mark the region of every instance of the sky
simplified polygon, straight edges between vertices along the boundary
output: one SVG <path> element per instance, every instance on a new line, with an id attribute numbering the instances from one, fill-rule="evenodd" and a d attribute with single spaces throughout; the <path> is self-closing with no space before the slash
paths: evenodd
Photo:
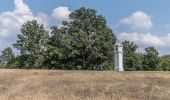
<path id="1" fill-rule="evenodd" d="M 0 51 L 7 47 L 16 42 L 17 36 L 20 32 L 21 25 L 27 21 L 31 20 L 36 19 L 39 23 L 44 24 L 45 28 L 48 30 L 50 26 L 55 25 L 59 26 L 63 20 L 68 20 L 68 15 L 73 11 L 81 7 L 91 8 L 97 10 L 98 14 L 104 16 L 107 21 L 107 25 L 111 28 L 118 38 L 118 39 L 122 41 L 127 40 L 132 41 L 139 46 L 138 52 L 143 52 L 145 48 L 149 46 L 153 46 L 159 51 L 160 55 L 170 54 L 170 44 L 169 46 L 170 40 L 170 0 L 0 0 Z"/>

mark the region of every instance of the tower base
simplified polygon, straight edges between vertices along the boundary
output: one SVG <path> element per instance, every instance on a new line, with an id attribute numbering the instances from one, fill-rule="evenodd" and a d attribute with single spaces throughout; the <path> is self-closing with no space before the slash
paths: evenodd
<path id="1" fill-rule="evenodd" d="M 119 68 L 117 67 L 113 70 L 116 71 L 124 71 L 124 69 L 123 68 Z"/>

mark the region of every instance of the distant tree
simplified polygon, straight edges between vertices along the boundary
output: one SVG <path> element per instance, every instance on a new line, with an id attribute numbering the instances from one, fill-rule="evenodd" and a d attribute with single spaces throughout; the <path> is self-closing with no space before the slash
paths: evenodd
<path id="1" fill-rule="evenodd" d="M 142 57 L 141 54 L 137 54 L 136 51 L 138 47 L 135 43 L 134 45 L 134 42 L 127 41 L 123 41 L 122 45 L 123 43 L 123 60 L 124 68 L 126 71 L 130 71 L 141 70 L 142 68 L 142 60 L 141 62 Z"/>
<path id="2" fill-rule="evenodd" d="M 15 57 L 9 61 L 6 65 L 6 68 L 11 69 L 16 69 L 21 67 L 19 62 L 20 58 L 19 60 L 18 57 Z"/>
<path id="3" fill-rule="evenodd" d="M 164 55 L 160 57 L 159 68 L 161 70 L 166 71 L 170 71 L 170 55 Z"/>
<path id="4" fill-rule="evenodd" d="M 49 35 L 48 37 L 48 33 L 44 28 L 44 26 L 39 24 L 36 20 L 31 20 L 33 21 L 29 21 L 23 24 L 21 28 L 21 34 L 18 34 L 17 36 L 18 38 L 16 43 L 12 45 L 15 47 L 13 48 L 18 48 L 16 49 L 20 50 L 20 54 L 21 58 L 24 57 L 24 59 L 22 59 L 22 61 L 20 65 L 27 66 L 27 68 L 33 68 L 31 67 L 37 68 L 41 68 L 43 64 L 43 55 L 46 49 L 46 46 L 47 42 Z"/>
<path id="5" fill-rule="evenodd" d="M 158 57 L 159 54 L 157 50 L 153 47 L 149 47 L 145 49 L 145 52 L 143 56 L 143 60 L 142 64 L 143 66 L 143 70 L 149 71 L 153 71 L 157 70 L 159 62 L 159 55 Z"/>
<path id="6" fill-rule="evenodd" d="M 2 52 L 1 50 L 2 55 L 1 53 L 0 57 L 0 61 L 2 65 L 2 66 L 6 66 L 6 64 L 14 58 L 14 54 L 11 48 L 9 47 L 5 48 Z"/>
<path id="7" fill-rule="evenodd" d="M 52 35 L 48 43 L 49 47 L 47 50 L 48 58 L 45 63 L 49 66 L 52 67 L 57 66 L 61 66 L 62 69 L 66 68 L 67 69 L 99 69 L 103 68 L 105 69 L 113 63 L 113 46 L 116 40 L 116 38 L 113 33 L 111 29 L 107 26 L 106 21 L 104 17 L 100 15 L 97 15 L 97 13 L 94 9 L 90 9 L 82 7 L 82 8 L 76 10 L 72 12 L 69 16 L 70 21 L 64 21 L 63 23 L 63 27 L 61 28 L 52 28 L 52 32 L 51 33 Z M 48 63 L 46 62 L 50 62 L 50 64 Z"/>

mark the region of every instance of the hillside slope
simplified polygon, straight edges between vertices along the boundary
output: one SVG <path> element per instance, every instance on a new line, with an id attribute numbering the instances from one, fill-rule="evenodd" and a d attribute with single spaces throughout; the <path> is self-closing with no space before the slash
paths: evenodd
<path id="1" fill-rule="evenodd" d="M 108 71 L 99 72 L 101 71 L 64 71 L 44 70 L 0 70 L 0 100 L 149 100 L 166 100 L 170 99 L 170 72 L 125 72 L 121 73 Z"/>

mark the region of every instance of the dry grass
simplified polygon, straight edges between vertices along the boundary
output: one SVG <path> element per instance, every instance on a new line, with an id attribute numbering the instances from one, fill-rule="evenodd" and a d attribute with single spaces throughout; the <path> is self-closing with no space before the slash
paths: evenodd
<path id="1" fill-rule="evenodd" d="M 102 71 L 104 72 L 96 71 L 97 72 L 89 71 L 65 71 L 33 70 L 0 70 L 0 100 L 161 100 L 166 100 L 170 99 L 170 72 L 125 72 L 121 73 L 115 72 L 108 72 Z"/>

